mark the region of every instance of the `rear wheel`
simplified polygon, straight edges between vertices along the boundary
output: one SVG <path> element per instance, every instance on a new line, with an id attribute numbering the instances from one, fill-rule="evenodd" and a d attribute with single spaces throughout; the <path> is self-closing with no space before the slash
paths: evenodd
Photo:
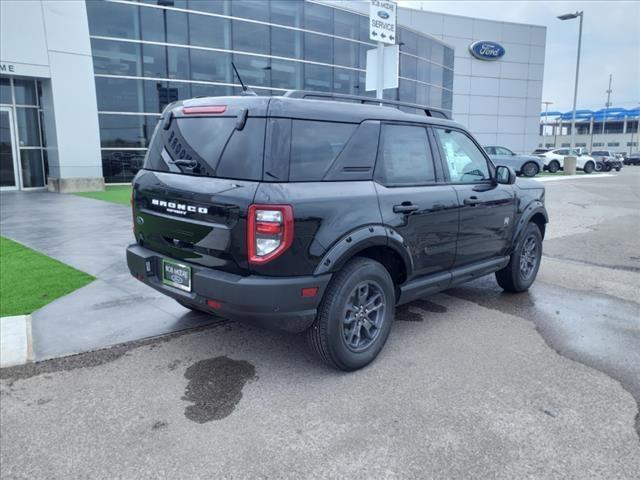
<path id="1" fill-rule="evenodd" d="M 602 162 L 598 161 L 595 163 L 594 170 L 598 172 L 599 172 L 603 170 L 604 166 Z"/>
<path id="2" fill-rule="evenodd" d="M 589 161 L 584 165 L 584 169 L 583 169 L 585 174 L 589 174 L 593 172 L 595 168 L 595 166 L 594 162 L 590 161 Z"/>
<path id="3" fill-rule="evenodd" d="M 616 169 L 615 170 L 618 172 L 622 169 L 620 168 L 622 167 L 618 166 L 614 168 Z"/>
<path id="4" fill-rule="evenodd" d="M 548 171 L 551 173 L 555 173 L 559 171 L 560 167 L 559 161 L 553 160 L 549 163 L 548 167 Z"/>
<path id="5" fill-rule="evenodd" d="M 539 227 L 534 223 L 529 223 L 524 232 L 513 253 L 507 266 L 495 273 L 497 282 L 505 291 L 515 293 L 524 292 L 532 285 L 536 277 L 540 264 L 542 252 L 542 236 Z"/>
<path id="6" fill-rule="evenodd" d="M 528 177 L 532 177 L 538 174 L 539 172 L 539 166 L 534 162 L 527 162 L 522 166 L 521 171 L 524 176 Z"/>
<path id="7" fill-rule="evenodd" d="M 612 170 L 612 166 L 608 164 L 607 163 L 604 167 L 604 171 L 608 172 Z"/>
<path id="8" fill-rule="evenodd" d="M 337 369 L 351 371 L 362 368 L 375 359 L 387 340 L 393 320 L 395 304 L 394 284 L 386 268 L 376 261 L 366 258 L 355 258 L 347 263 L 341 271 L 336 274 L 329 284 L 319 308 L 315 322 L 307 332 L 307 339 L 311 348 L 324 362 Z"/>

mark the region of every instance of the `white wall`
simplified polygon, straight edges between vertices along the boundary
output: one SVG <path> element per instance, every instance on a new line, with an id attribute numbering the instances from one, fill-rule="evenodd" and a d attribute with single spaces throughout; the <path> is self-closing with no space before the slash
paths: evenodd
<path id="1" fill-rule="evenodd" d="M 63 178 L 102 177 L 97 106 L 85 1 L 45 0 L 1 0 L 0 5 L 0 62 L 5 65 L 12 65 L 12 72 L 4 70 L 5 74 L 43 78 L 43 98 L 42 105 L 45 119 L 44 123 L 51 176 Z"/>

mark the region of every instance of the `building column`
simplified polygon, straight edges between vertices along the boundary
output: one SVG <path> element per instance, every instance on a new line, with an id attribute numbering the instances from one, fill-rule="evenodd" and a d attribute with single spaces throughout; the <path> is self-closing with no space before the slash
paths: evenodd
<path id="1" fill-rule="evenodd" d="M 627 132 L 627 117 L 625 114 L 623 125 L 623 134 L 626 134 Z"/>

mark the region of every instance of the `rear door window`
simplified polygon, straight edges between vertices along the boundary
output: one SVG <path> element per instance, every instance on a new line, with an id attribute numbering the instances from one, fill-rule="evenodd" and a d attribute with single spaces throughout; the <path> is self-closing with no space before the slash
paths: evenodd
<path id="1" fill-rule="evenodd" d="M 383 125 L 380 142 L 380 149 L 376 166 L 376 179 L 381 183 L 387 186 L 416 185 L 427 184 L 435 182 L 435 173 L 432 155 L 429 145 L 426 128 L 419 126 L 392 124 Z"/>
<path id="2" fill-rule="evenodd" d="M 293 120 L 291 137 L 290 170 L 289 181 L 321 181 L 324 176 L 355 130 L 358 124 L 299 120 Z"/>

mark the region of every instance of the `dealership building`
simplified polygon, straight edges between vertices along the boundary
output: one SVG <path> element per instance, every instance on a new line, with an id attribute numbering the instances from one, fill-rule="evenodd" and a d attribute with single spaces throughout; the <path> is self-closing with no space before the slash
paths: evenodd
<path id="1" fill-rule="evenodd" d="M 0 188 L 5 189 L 47 188 L 57 191 L 102 189 L 105 183 L 129 182 L 141 164 L 159 114 L 169 102 L 190 97 L 238 94 L 240 88 L 231 68 L 233 60 L 244 81 L 259 94 L 278 95 L 291 88 L 374 96 L 365 90 L 366 51 L 376 46 L 369 38 L 369 1 L 299 0 L 77 0 L 1 0 L 0 5 Z M 517 152 L 529 152 L 537 147 L 545 48 L 546 27 L 454 16 L 398 7 L 397 40 L 400 50 L 398 88 L 384 90 L 385 98 L 438 107 L 469 128 L 483 145 L 503 145 Z M 471 53 L 470 45 L 480 41 L 495 45 L 502 55 L 490 60 Z"/>

